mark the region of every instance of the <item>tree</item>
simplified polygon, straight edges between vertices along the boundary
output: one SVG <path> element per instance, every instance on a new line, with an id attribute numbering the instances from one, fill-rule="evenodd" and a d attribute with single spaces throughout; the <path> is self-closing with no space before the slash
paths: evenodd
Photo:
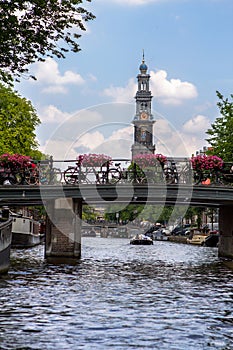
<path id="1" fill-rule="evenodd" d="M 32 105 L 31 102 L 22 97 L 10 87 L 6 87 L 0 84 L 0 154 L 7 153 L 18 153 L 24 155 L 32 156 L 32 157 L 41 155 L 41 152 L 37 150 L 38 144 L 36 140 L 35 129 L 40 123 L 40 120 L 37 115 L 35 110 Z"/>
<path id="2" fill-rule="evenodd" d="M 210 136 L 207 140 L 211 146 L 211 148 L 208 152 L 208 154 L 216 155 L 222 158 L 226 162 L 232 161 L 233 157 L 233 140 L 232 136 L 233 132 L 233 102 L 228 100 L 228 98 L 224 99 L 223 95 L 217 91 L 217 95 L 220 101 L 216 104 L 220 108 L 221 117 L 216 118 L 215 122 L 211 125 L 211 129 L 206 130 L 206 134 Z M 233 95 L 231 95 L 231 99 L 233 99 Z"/>
<path id="3" fill-rule="evenodd" d="M 70 51 L 76 52 L 80 51 L 78 40 L 81 36 L 80 32 L 85 30 L 84 22 L 94 19 L 94 15 L 78 5 L 82 4 L 84 0 L 1 0 L 0 5 L 0 78 L 6 83 L 13 76 L 17 78 L 28 72 L 27 65 L 37 61 L 44 61 L 46 57 L 50 57 L 65 58 L 65 54 Z M 89 2 L 92 0 L 85 0 Z"/>
<path id="4" fill-rule="evenodd" d="M 122 222 L 126 222 L 135 220 L 140 214 L 144 207 L 144 205 L 138 205 L 130 204 L 125 207 L 123 204 L 112 204 L 107 207 L 106 212 L 104 215 L 105 220 L 108 221 L 112 222 L 116 221 L 116 213 L 119 213 L 119 217 Z"/>
<path id="5" fill-rule="evenodd" d="M 87 205 L 83 205 L 82 218 L 85 221 L 91 223 L 91 222 L 95 222 L 97 218 L 98 213 L 94 210 L 93 209 L 91 206 Z"/>

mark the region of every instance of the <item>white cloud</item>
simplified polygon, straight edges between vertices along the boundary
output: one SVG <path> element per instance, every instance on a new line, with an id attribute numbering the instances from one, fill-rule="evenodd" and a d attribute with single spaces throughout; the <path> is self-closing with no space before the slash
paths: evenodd
<path id="1" fill-rule="evenodd" d="M 101 153 L 108 154 L 114 158 L 131 159 L 131 147 L 133 143 L 133 126 L 119 128 L 118 130 L 113 131 L 111 135 L 107 137 L 99 130 L 85 132 L 76 139 L 71 136 L 71 138 L 64 137 L 54 139 L 52 138 L 48 140 L 41 150 L 48 154 L 52 154 L 55 159 L 75 159 L 78 153 Z M 156 121 L 156 126 L 154 130 L 156 153 L 161 153 L 168 156 L 190 157 L 197 150 L 202 149 L 205 144 L 203 142 L 203 135 L 198 132 L 191 134 L 184 132 L 184 130 L 177 130 L 171 126 L 168 121 L 161 119 Z"/>
<path id="2" fill-rule="evenodd" d="M 103 93 L 106 96 L 111 97 L 113 101 L 119 103 L 117 102 L 123 103 L 132 102 L 132 101 L 137 89 L 137 86 L 133 78 L 131 78 L 126 86 L 127 87 L 117 87 L 111 86 L 110 88 L 106 88 Z"/>
<path id="3" fill-rule="evenodd" d="M 70 147 L 70 143 L 68 141 L 64 140 L 58 140 L 60 141 L 50 139 L 46 141 L 44 145 L 40 147 L 40 150 L 46 154 L 52 155 L 54 160 L 64 160 L 68 158 L 69 159 L 76 159 L 77 153 L 74 149 Z M 61 165 L 57 163 L 55 163 L 56 168 L 57 167 L 61 167 Z"/>
<path id="4" fill-rule="evenodd" d="M 133 125 L 122 123 L 113 123 L 105 118 L 109 118 L 109 105 L 103 105 L 102 108 L 91 110 L 83 110 L 71 114 L 63 112 L 51 104 L 41 111 L 40 116 L 44 125 L 48 125 L 48 130 L 52 131 L 52 135 L 47 137 L 48 141 L 44 147 L 47 153 L 55 155 L 64 155 L 70 159 L 79 153 L 104 153 L 116 158 L 131 158 L 131 147 L 133 143 Z M 189 157 L 197 150 L 202 149 L 205 144 L 205 132 L 211 123 L 205 115 L 197 115 L 189 120 L 179 129 L 178 129 L 167 120 L 161 117 L 157 117 L 153 132 L 155 140 L 156 152 L 164 154 L 168 156 L 181 156 Z M 53 123 L 59 125 L 56 129 L 49 127 L 49 123 Z M 106 110 L 106 114 L 102 113 Z"/>
<path id="5" fill-rule="evenodd" d="M 183 128 L 183 132 L 191 134 L 200 133 L 205 133 L 205 131 L 209 128 L 211 123 L 209 119 L 205 116 L 201 115 L 198 115 L 193 118 L 189 120 L 185 123 L 184 124 L 182 130 Z"/>
<path id="6" fill-rule="evenodd" d="M 91 133 L 91 132 L 86 133 L 82 136 L 79 139 L 75 144 L 74 147 L 84 147 L 92 151 L 98 147 L 103 143 L 105 142 L 105 140 L 103 134 L 98 131 L 94 131 L 94 132 Z"/>
<path id="7" fill-rule="evenodd" d="M 150 82 L 150 86 L 152 94 L 158 102 L 169 105 L 178 105 L 182 104 L 185 100 L 190 99 L 197 97 L 197 90 L 195 86 L 191 83 L 187 82 L 183 82 L 179 79 L 175 79 L 167 80 L 167 72 L 163 70 L 156 71 L 158 72 L 151 71 L 150 74 L 151 77 Z M 103 94 L 106 96 L 111 97 L 113 102 L 120 102 L 124 103 L 128 102 L 132 102 L 137 90 L 137 84 L 133 78 L 131 78 L 125 87 L 116 87 L 112 86 L 104 90 Z"/>
<path id="8" fill-rule="evenodd" d="M 82 110 L 71 113 L 64 112 L 57 108 L 56 106 L 52 105 L 48 105 L 38 110 L 39 117 L 42 123 L 55 123 L 58 125 L 62 123 L 65 129 L 68 124 L 77 124 L 73 127 L 81 130 L 80 128 L 84 124 L 88 125 L 88 128 L 92 125 L 96 123 L 100 123 L 102 121 L 102 117 L 100 113 L 98 111 L 86 109 L 87 110 Z"/>
<path id="9" fill-rule="evenodd" d="M 130 139 L 132 140 L 133 134 L 133 126 L 131 125 L 124 128 L 119 129 L 113 132 L 111 136 L 110 135 L 109 140 L 117 140 L 121 139 L 125 140 Z"/>
<path id="10" fill-rule="evenodd" d="M 114 158 L 120 157 L 125 158 L 131 158 L 131 148 L 133 141 L 133 128 L 130 124 L 130 126 L 124 127 L 114 131 L 112 133 L 109 137 L 105 137 L 102 132 L 98 131 L 90 132 L 85 133 L 84 135 L 80 137 L 78 141 L 75 143 L 74 148 L 82 150 L 85 149 L 85 153 L 102 153 L 107 154 Z"/>
<path id="11" fill-rule="evenodd" d="M 184 100 L 191 99 L 197 97 L 197 91 L 195 86 L 191 83 L 187 82 L 183 82 L 179 79 L 175 79 L 167 80 L 167 72 L 164 70 L 160 70 L 156 72 L 152 71 L 150 72 L 151 80 L 150 79 L 151 86 L 151 90 L 154 97 L 158 99 L 161 103 L 173 105 L 177 105 L 181 104 Z"/>
<path id="12" fill-rule="evenodd" d="M 79 85 L 84 84 L 84 80 L 80 74 L 73 72 L 69 70 L 65 71 L 63 75 L 59 71 L 58 63 L 51 58 L 47 58 L 45 62 L 39 62 L 34 64 L 33 72 L 35 75 L 39 84 L 42 84 L 46 86 L 42 90 L 42 92 L 51 93 L 67 93 L 67 85 L 73 84 L 74 85 Z"/>
<path id="13" fill-rule="evenodd" d="M 198 115 L 194 118 L 186 122 L 181 129 L 177 129 L 173 126 L 165 119 L 157 119 L 156 123 L 154 127 L 154 134 L 156 141 L 156 152 L 162 153 L 166 155 L 184 157 L 189 157 L 198 150 L 202 149 L 206 145 L 205 136 L 205 132 L 209 126 L 210 122 L 207 117 Z"/>
<path id="14" fill-rule="evenodd" d="M 64 112 L 63 112 L 53 105 L 50 105 L 43 108 L 43 109 L 39 111 L 39 116 L 42 123 L 54 123 L 58 124 L 64 122 L 64 120 L 65 120 L 71 117 L 71 114 Z"/>
<path id="15" fill-rule="evenodd" d="M 188 152 L 186 143 L 184 141 L 182 136 L 178 130 L 165 119 L 160 118 L 162 119 L 157 119 L 154 128 L 153 132 L 155 139 L 156 153 L 160 153 L 164 154 L 168 156 L 188 156 Z"/>
<path id="16" fill-rule="evenodd" d="M 92 82 L 96 82 L 97 81 L 97 77 L 94 75 L 90 73 L 88 75 L 89 80 L 94 81 Z"/>

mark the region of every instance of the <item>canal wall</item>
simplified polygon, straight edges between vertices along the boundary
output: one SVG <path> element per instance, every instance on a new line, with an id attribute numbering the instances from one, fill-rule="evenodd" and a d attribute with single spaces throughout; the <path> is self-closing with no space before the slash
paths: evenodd
<path id="1" fill-rule="evenodd" d="M 178 243 L 187 244 L 187 237 L 183 236 L 169 236 L 168 239 L 169 243 L 170 242 Z"/>

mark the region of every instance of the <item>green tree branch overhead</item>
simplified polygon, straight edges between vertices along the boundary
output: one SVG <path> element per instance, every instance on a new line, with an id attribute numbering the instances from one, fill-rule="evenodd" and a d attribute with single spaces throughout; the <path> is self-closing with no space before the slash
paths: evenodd
<path id="1" fill-rule="evenodd" d="M 0 5 L 0 78 L 3 82 L 7 82 L 14 77 L 17 79 L 24 74 L 28 74 L 28 65 L 37 61 L 44 61 L 46 57 L 50 57 L 65 58 L 66 52 L 77 52 L 81 50 L 77 40 L 81 37 L 81 32 L 86 30 L 84 23 L 95 18 L 93 14 L 80 6 L 84 0 L 26 0 L 1 0 Z M 85 1 L 92 2 L 90 0 Z"/>
<path id="2" fill-rule="evenodd" d="M 37 150 L 38 145 L 35 132 L 36 127 L 40 124 L 40 120 L 36 113 L 36 112 L 31 103 L 31 102 L 21 97 L 17 92 L 13 91 L 10 87 L 6 87 L 0 84 L 0 154 L 7 153 L 17 153 L 34 157 L 38 157 L 43 154 Z"/>
<path id="3" fill-rule="evenodd" d="M 233 140 L 232 136 L 233 132 L 233 101 L 230 102 L 228 98 L 224 98 L 222 94 L 217 91 L 217 95 L 219 99 L 217 105 L 219 108 L 221 116 L 217 118 L 213 124 L 211 124 L 211 128 L 206 131 L 206 134 L 210 136 L 206 139 L 211 146 L 210 150 L 207 152 L 210 154 L 216 155 L 220 157 L 226 162 L 231 162 L 233 158 Z M 229 97 L 233 100 L 233 94 Z"/>

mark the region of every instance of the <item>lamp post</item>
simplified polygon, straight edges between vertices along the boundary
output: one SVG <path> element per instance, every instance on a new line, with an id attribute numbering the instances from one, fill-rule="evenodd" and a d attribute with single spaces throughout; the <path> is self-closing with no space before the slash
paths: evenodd
<path id="1" fill-rule="evenodd" d="M 119 212 L 116 212 L 116 223 L 118 226 L 119 222 Z"/>

